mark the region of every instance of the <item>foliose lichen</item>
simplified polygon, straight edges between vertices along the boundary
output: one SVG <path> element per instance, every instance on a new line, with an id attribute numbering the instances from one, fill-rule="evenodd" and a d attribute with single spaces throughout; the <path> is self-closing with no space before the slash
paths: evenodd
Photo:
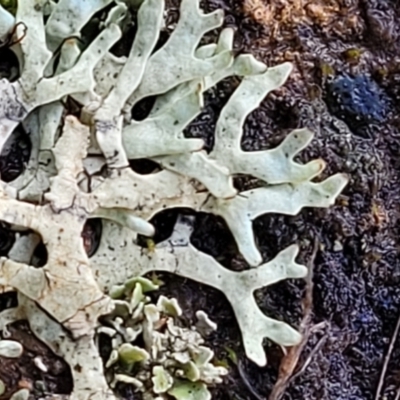
<path id="1" fill-rule="evenodd" d="M 143 392 L 143 399 L 166 399 L 168 394 L 179 400 L 191 398 L 201 400 L 211 399 L 211 395 L 206 386 L 222 383 L 222 377 L 229 373 L 226 368 L 212 365 L 213 351 L 204 345 L 204 338 L 201 333 L 204 329 L 206 320 L 208 323 L 207 329 L 216 329 L 215 324 L 208 320 L 207 315 L 200 311 L 200 326 L 184 327 L 179 320 L 182 311 L 176 299 L 169 299 L 161 295 L 155 305 L 145 293 L 159 288 L 151 282 L 143 278 L 132 278 L 123 285 L 113 288 L 111 295 L 115 298 L 115 307 L 112 313 L 102 318 L 103 324 L 96 330 L 98 335 L 102 334 L 110 338 L 112 348 L 105 366 L 106 370 L 106 377 L 112 388 L 119 382 L 128 383 L 134 386 L 138 392 Z M 100 347 L 102 341 L 98 341 Z"/>
<path id="2" fill-rule="evenodd" d="M 294 161 L 295 156 L 312 141 L 313 134 L 306 129 L 296 129 L 276 148 L 264 151 L 244 152 L 240 145 L 244 120 L 268 94 L 284 84 L 292 69 L 290 62 L 269 68 L 249 55 L 233 56 L 233 30 L 222 29 L 217 43 L 199 45 L 204 34 L 222 26 L 223 12 L 201 13 L 198 0 L 181 0 L 180 20 L 168 41 L 155 52 L 163 20 L 165 0 L 114 1 L 110 0 L 58 0 L 24 0 L 19 3 L 15 17 L 0 6 L 0 41 L 12 33 L 18 38 L 12 48 L 19 60 L 21 74 L 17 80 L 0 79 L 0 152 L 20 123 L 30 135 L 32 146 L 31 156 L 23 173 L 11 182 L 0 181 L 0 219 L 18 230 L 31 230 L 30 235 L 18 235 L 7 257 L 0 258 L 0 292 L 14 291 L 18 292 L 18 306 L 0 312 L 0 330 L 6 331 L 8 323 L 27 318 L 32 332 L 70 365 L 74 381 L 72 399 L 114 399 L 115 395 L 108 382 L 95 340 L 99 317 L 115 312 L 116 304 L 112 297 L 115 287 L 152 271 L 167 271 L 214 287 L 222 291 L 230 302 L 236 316 L 247 356 L 258 365 L 267 364 L 262 342 L 266 337 L 284 346 L 295 345 L 301 338 L 300 334 L 286 323 L 272 319 L 262 313 L 253 296 L 254 291 L 284 279 L 305 277 L 307 269 L 294 261 L 299 247 L 293 245 L 282 251 L 272 261 L 264 262 L 256 243 L 252 227 L 253 219 L 267 213 L 297 214 L 303 207 L 330 207 L 347 182 L 347 176 L 337 174 L 319 182 L 311 181 L 325 169 L 323 160 L 315 160 L 303 165 Z M 170 207 L 183 207 L 220 216 L 225 220 L 249 268 L 241 272 L 230 271 L 190 244 L 191 218 L 180 217 L 170 238 L 148 252 L 138 245 L 138 234 L 152 237 L 155 228 L 148 222 L 156 213 Z M 203 140 L 184 138 L 183 130 L 202 110 L 204 92 L 223 79 L 233 75 L 241 77 L 242 81 L 223 109 L 217 123 L 214 148 L 208 153 L 203 150 Z M 129 7 L 137 7 L 137 30 L 128 57 L 116 57 L 109 50 L 122 37 L 121 29 Z M 89 218 L 103 219 L 102 242 L 89 260 L 80 234 Z M 98 25 L 98 35 L 85 48 L 80 46 L 83 27 L 102 9 L 106 17 Z M 149 158 L 161 165 L 163 170 L 143 176 L 129 168 L 129 160 Z M 132 120 L 131 110 L 141 99 L 156 95 L 156 101 L 148 117 L 141 121 Z M 264 182 L 259 188 L 240 192 L 233 186 L 233 177 L 238 174 L 254 176 Z M 29 263 L 40 239 L 45 244 L 48 256 L 43 268 L 36 268 Z M 163 364 L 151 372 L 159 391 L 171 383 Z M 81 106 L 80 117 L 70 115 L 64 101 L 68 97 Z M 185 389 L 184 382 L 168 389 L 177 399 Z M 166 301 L 146 311 L 161 312 L 157 307 L 177 308 Z M 199 353 L 209 369 L 210 351 Z M 130 354 L 132 343 L 128 342 L 121 354 Z M 136 352 L 136 357 L 147 357 L 144 352 Z"/>

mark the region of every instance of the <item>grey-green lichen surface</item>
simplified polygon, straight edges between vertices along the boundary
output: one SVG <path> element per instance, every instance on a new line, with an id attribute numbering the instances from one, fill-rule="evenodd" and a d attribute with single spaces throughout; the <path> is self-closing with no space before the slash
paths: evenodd
<path id="1" fill-rule="evenodd" d="M 213 351 L 204 346 L 204 336 L 217 328 L 216 324 L 209 320 L 203 310 L 196 313 L 198 321 L 196 325 L 189 328 L 179 326 L 179 321 L 182 311 L 176 299 L 169 299 L 161 295 L 155 305 L 145 293 L 159 288 L 150 281 L 140 277 L 128 280 L 125 284 L 114 287 L 110 294 L 115 300 L 115 307 L 112 313 L 104 317 L 104 324 L 96 329 L 98 335 L 102 334 L 111 338 L 111 352 L 105 366 L 107 380 L 113 388 L 119 382 L 128 383 L 143 394 L 143 399 L 167 399 L 163 396 L 168 394 L 179 400 L 195 399 L 199 400 L 212 398 L 207 385 L 219 384 L 228 371 L 225 367 L 215 366 L 211 362 L 214 356 Z"/>
<path id="2" fill-rule="evenodd" d="M 0 313 L 0 330 L 7 331 L 7 325 L 20 319 L 27 319 L 34 334 L 70 365 L 74 381 L 72 399 L 115 399 L 95 341 L 99 317 L 112 314 L 121 304 L 110 295 L 130 280 L 152 271 L 167 271 L 220 289 L 231 303 L 240 328 L 247 357 L 259 365 L 267 364 L 262 342 L 266 337 L 285 347 L 299 343 L 301 336 L 295 329 L 262 313 L 253 296 L 254 291 L 287 278 L 303 278 L 307 272 L 305 267 L 294 262 L 299 248 L 294 244 L 266 263 L 257 248 L 252 227 L 253 219 L 267 213 L 297 214 L 303 207 L 330 207 L 347 183 L 346 175 L 337 174 L 317 183 L 311 181 L 325 169 L 322 159 L 300 164 L 293 159 L 314 137 L 308 129 L 293 130 L 280 145 L 270 150 L 246 152 L 241 149 L 242 128 L 246 118 L 270 92 L 284 85 L 293 65 L 286 63 L 269 68 L 249 54 L 233 56 L 233 30 L 221 29 L 217 44 L 199 45 L 204 34 L 223 25 L 222 11 L 205 14 L 199 9 L 199 0 L 181 0 L 180 19 L 167 42 L 154 52 L 164 21 L 164 0 L 20 0 L 15 16 L 0 6 L 0 42 L 14 43 L 12 48 L 19 60 L 21 74 L 17 81 L 0 80 L 0 152 L 21 122 L 31 136 L 32 153 L 25 171 L 16 180 L 6 183 L 0 180 L 0 220 L 36 232 L 17 239 L 8 257 L 0 259 L 0 291 L 18 292 L 19 306 Z M 171 237 L 151 251 L 144 251 L 137 243 L 138 234 L 153 236 L 155 228 L 147 221 L 158 212 L 170 207 L 183 207 L 220 216 L 225 220 L 249 268 L 241 272 L 230 271 L 190 244 L 191 227 L 189 218 L 179 218 Z M 216 126 L 213 150 L 206 153 L 202 139 L 185 138 L 183 130 L 202 110 L 204 93 L 228 76 L 238 76 L 242 81 L 221 112 Z M 137 9 L 137 31 L 128 57 L 117 57 L 109 51 L 120 38 L 130 7 Z M 103 231 L 100 246 L 92 258 L 87 257 L 81 237 L 82 228 L 88 218 L 103 218 Z M 182 398 L 181 382 L 160 364 L 151 371 L 155 384 L 176 398 Z M 129 160 L 151 158 L 163 168 L 156 173 L 142 176 L 129 168 Z M 156 95 L 156 101 L 148 117 L 141 121 L 131 120 L 131 110 L 141 99 Z M 98 34 L 85 48 L 81 30 L 100 11 L 106 9 L 108 14 L 96 27 Z M 237 173 L 255 177 L 265 183 L 256 189 L 239 192 L 232 183 Z M 201 366 L 212 372 L 212 351 L 200 345 L 200 336 L 195 337 L 191 356 L 201 358 Z M 42 269 L 35 268 L 28 263 L 41 236 L 49 257 Z M 147 320 L 158 324 L 161 304 L 142 306 Z M 82 106 L 80 118 L 69 115 L 64 102 L 68 96 Z M 17 354 L 21 348 L 13 342 L 1 343 L 7 354 Z M 150 358 L 149 348 L 140 353 L 144 362 Z M 162 398 L 164 392 L 158 389 L 154 398 Z M 197 399 L 208 398 L 203 390 Z M 210 320 L 202 314 L 202 322 Z M 128 341 L 124 349 L 132 349 Z M 208 382 L 218 384 L 219 378 Z"/>

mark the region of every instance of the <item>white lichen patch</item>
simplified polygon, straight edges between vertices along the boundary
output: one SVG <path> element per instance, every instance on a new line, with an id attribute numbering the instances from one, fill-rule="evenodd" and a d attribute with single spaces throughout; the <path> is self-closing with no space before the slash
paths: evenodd
<path id="1" fill-rule="evenodd" d="M 233 30 L 223 28 L 216 43 L 199 46 L 204 34 L 221 27 L 224 18 L 221 10 L 205 15 L 200 9 L 198 0 L 182 0 L 179 21 L 168 41 L 156 51 L 164 14 L 164 0 L 119 1 L 115 0 L 25 0 L 19 2 L 16 18 L 0 6 L 0 42 L 14 35 L 16 40 L 12 48 L 19 60 L 21 75 L 17 81 L 0 80 L 0 152 L 20 122 L 30 134 L 32 153 L 25 171 L 13 182 L 0 182 L 0 218 L 19 232 L 8 257 L 0 258 L 0 293 L 13 290 L 18 292 L 18 307 L 0 312 L 0 330 L 7 333 L 7 324 L 27 318 L 33 333 L 69 364 L 74 380 L 72 399 L 115 399 L 111 386 L 118 380 L 158 399 L 168 394 L 178 399 L 209 400 L 207 385 L 219 384 L 225 372 L 212 364 L 213 351 L 204 346 L 202 336 L 215 327 L 206 310 L 199 311 L 197 327 L 182 327 L 178 323 L 182 310 L 174 299 L 160 297 L 156 305 L 147 302 L 146 293 L 157 286 L 139 277 L 151 271 L 166 271 L 216 288 L 223 292 L 231 304 L 239 325 L 247 357 L 260 365 L 266 364 L 263 342 L 266 337 L 285 347 L 300 342 L 300 334 L 284 322 L 273 320 L 262 313 L 254 297 L 254 291 L 284 279 L 305 277 L 307 268 L 294 262 L 298 252 L 296 244 L 284 249 L 271 261 L 262 260 L 252 229 L 254 219 L 267 213 L 297 214 L 305 207 L 331 207 L 348 180 L 342 173 L 313 182 L 326 166 L 321 159 L 303 165 L 293 160 L 301 150 L 312 142 L 313 134 L 305 129 L 293 130 L 277 148 L 262 151 L 244 152 L 241 147 L 243 127 L 246 118 L 269 93 L 283 85 L 291 72 L 292 64 L 286 63 L 269 68 L 250 55 L 233 56 Z M 148 249 L 139 246 L 138 235 L 154 236 L 154 227 L 147 221 L 157 213 L 171 207 L 183 207 L 220 216 L 225 220 L 249 268 L 241 272 L 230 271 L 211 257 L 195 249 L 189 241 L 192 230 L 190 218 L 179 217 L 171 238 Z M 200 113 L 204 104 L 204 92 L 231 75 L 243 79 L 222 110 L 217 123 L 213 148 L 208 154 L 201 139 L 186 138 L 183 131 Z M 123 34 L 130 7 L 137 8 L 136 35 L 127 57 L 117 57 L 109 51 Z M 81 233 L 88 218 L 102 218 L 103 230 L 99 247 L 93 257 L 87 258 Z M 139 122 L 131 118 L 132 107 L 149 95 L 157 97 L 148 117 Z M 129 166 L 129 161 L 143 158 L 156 161 L 161 169 L 149 175 L 136 174 Z M 95 341 L 95 332 L 108 335 L 114 345 L 104 368 Z M 232 183 L 238 174 L 257 178 L 262 183 L 255 189 L 240 192 Z M 41 269 L 30 265 L 31 257 L 41 239 L 49 256 Z M 72 116 L 67 104 L 69 99 L 82 110 Z M 143 338 L 144 348 L 134 344 L 139 336 Z M 107 325 L 99 326 L 100 316 L 106 316 Z M 92 27 L 91 38 L 86 36 L 88 23 Z M 37 361 L 38 368 L 47 368 Z"/>
<path id="2" fill-rule="evenodd" d="M 285 346 L 292 346 L 302 338 L 298 332 L 285 323 L 271 319 L 262 313 L 253 296 L 254 291 L 287 278 L 299 278 L 304 277 L 307 271 L 305 267 L 296 263 L 295 258 L 298 252 L 298 248 L 295 244 L 281 252 L 271 261 L 243 272 L 235 272 L 227 270 L 211 257 L 195 249 L 188 241 L 192 230 L 190 217 L 180 217 L 170 238 L 156 247 L 154 252 L 143 251 L 141 247 L 134 245 L 128 248 L 124 245 L 124 241 L 129 242 L 134 241 L 135 234 L 125 228 L 118 226 L 113 223 L 105 223 L 103 229 L 103 238 L 97 253 L 91 260 L 95 274 L 101 278 L 98 282 L 105 292 L 115 293 L 119 283 L 126 281 L 131 275 L 142 275 L 156 270 L 169 272 L 207 284 L 220 290 L 225 294 L 232 306 L 242 333 L 243 342 L 248 357 L 260 365 L 265 365 L 266 359 L 263 347 L 263 338 L 269 338 L 278 343 Z M 119 269 L 110 270 L 110 248 L 114 249 L 111 254 L 118 253 Z M 121 239 L 115 241 L 116 236 Z"/>

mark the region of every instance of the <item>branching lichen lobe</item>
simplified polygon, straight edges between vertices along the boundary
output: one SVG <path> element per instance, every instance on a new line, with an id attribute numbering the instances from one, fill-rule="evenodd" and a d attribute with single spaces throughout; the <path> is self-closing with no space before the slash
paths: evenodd
<path id="1" fill-rule="evenodd" d="M 240 328 L 247 357 L 261 366 L 267 364 L 262 341 L 267 337 L 284 346 L 295 345 L 300 339 L 299 333 L 285 323 L 271 319 L 262 313 L 253 296 L 254 291 L 284 279 L 305 277 L 307 269 L 294 261 L 299 247 L 293 245 L 282 251 L 272 261 L 264 262 L 254 239 L 253 220 L 266 213 L 296 214 L 304 207 L 330 207 L 348 181 L 344 175 L 338 174 L 318 183 L 311 182 L 325 167 L 323 160 L 314 160 L 303 166 L 292 159 L 312 141 L 313 134 L 304 128 L 294 131 L 277 147 L 268 151 L 244 152 L 241 147 L 242 128 L 246 118 L 260 103 L 269 92 L 283 85 L 292 70 L 290 62 L 269 68 L 249 55 L 233 56 L 233 30 L 223 29 L 217 43 L 198 46 L 204 34 L 222 25 L 223 13 L 202 14 L 197 0 L 182 0 L 180 18 L 174 33 L 161 49 L 154 51 L 162 24 L 164 0 L 144 0 L 139 7 L 137 32 L 129 57 L 119 59 L 108 52 L 121 36 L 120 22 L 126 8 L 120 3 L 112 6 L 99 34 L 82 54 L 75 40 L 66 40 L 61 46 L 61 59 L 55 68 L 56 48 L 72 34 L 79 33 L 96 12 L 109 5 L 111 1 L 78 2 L 61 0 L 47 11 L 50 15 L 45 24 L 43 16 L 45 1 L 26 0 L 19 7 L 16 18 L 28 27 L 27 34 L 18 45 L 23 67 L 20 80 L 12 83 L 4 79 L 0 82 L 0 150 L 19 122 L 30 123 L 36 132 L 36 153 L 20 178 L 6 184 L 2 182 L 0 196 L 0 220 L 30 229 L 41 234 L 48 253 L 47 263 L 40 269 L 30 266 L 28 257 L 17 262 L 5 257 L 0 262 L 0 288 L 17 291 L 20 299 L 18 307 L 11 311 L 15 319 L 27 319 L 33 332 L 69 364 L 73 370 L 74 388 L 71 399 L 111 399 L 115 397 L 107 384 L 94 336 L 99 317 L 109 313 L 116 304 L 109 298 L 116 286 L 152 271 L 166 271 L 207 284 L 222 291 L 231 303 Z M 146 252 L 138 244 L 138 234 L 153 236 L 154 229 L 148 220 L 164 208 L 182 207 L 221 216 L 231 231 L 241 253 L 249 265 L 249 269 L 241 272 L 230 271 L 191 245 L 189 239 L 192 229 L 189 219 L 180 217 L 170 238 Z M 217 123 L 214 149 L 205 153 L 203 140 L 185 138 L 182 131 L 202 110 L 204 92 L 226 77 L 236 75 L 244 78 L 224 108 Z M 88 258 L 81 235 L 85 222 L 90 218 L 102 218 L 103 229 L 99 246 L 92 258 Z M 141 122 L 130 119 L 131 109 L 140 100 L 153 95 L 157 96 L 149 116 Z M 145 176 L 129 169 L 129 160 L 151 159 L 161 165 L 161 171 Z M 259 178 L 264 184 L 260 187 L 239 193 L 233 186 L 233 176 L 243 174 Z M 70 96 L 83 107 L 81 118 L 65 114 L 64 98 Z M 0 331 L 10 323 L 10 311 L 0 313 Z M 166 374 L 158 370 L 155 374 L 160 385 Z M 10 114 L 10 103 L 19 106 Z M 37 161 L 46 155 L 47 163 Z"/>

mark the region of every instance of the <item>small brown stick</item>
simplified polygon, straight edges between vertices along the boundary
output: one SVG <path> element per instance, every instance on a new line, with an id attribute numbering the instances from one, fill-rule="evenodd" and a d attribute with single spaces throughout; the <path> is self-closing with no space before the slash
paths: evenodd
<path id="1" fill-rule="evenodd" d="M 385 358 L 380 377 L 377 390 L 375 397 L 375 400 L 379 400 L 384 383 L 384 381 L 387 369 L 393 350 L 400 328 L 400 316 L 399 316 L 389 347 L 388 351 Z M 398 391 L 396 398 L 397 399 L 398 399 L 400 395 Z"/>
<path id="2" fill-rule="evenodd" d="M 281 399 L 290 381 L 294 371 L 298 363 L 301 354 L 311 334 L 310 323 L 313 305 L 313 270 L 315 258 L 319 247 L 319 241 L 315 238 L 313 251 L 308 268 L 308 274 L 306 278 L 307 287 L 305 296 L 303 302 L 303 318 L 301 322 L 299 330 L 303 337 L 302 341 L 296 346 L 291 347 L 284 356 L 281 362 L 277 381 L 274 386 L 271 393 L 268 398 L 268 400 L 277 400 Z"/>
<path id="3" fill-rule="evenodd" d="M 325 334 L 317 343 L 310 353 L 306 360 L 303 364 L 300 370 L 290 377 L 289 383 L 290 382 L 291 382 L 304 373 L 304 372 L 307 368 L 311 362 L 313 358 L 323 346 L 328 338 L 328 334 Z"/>

